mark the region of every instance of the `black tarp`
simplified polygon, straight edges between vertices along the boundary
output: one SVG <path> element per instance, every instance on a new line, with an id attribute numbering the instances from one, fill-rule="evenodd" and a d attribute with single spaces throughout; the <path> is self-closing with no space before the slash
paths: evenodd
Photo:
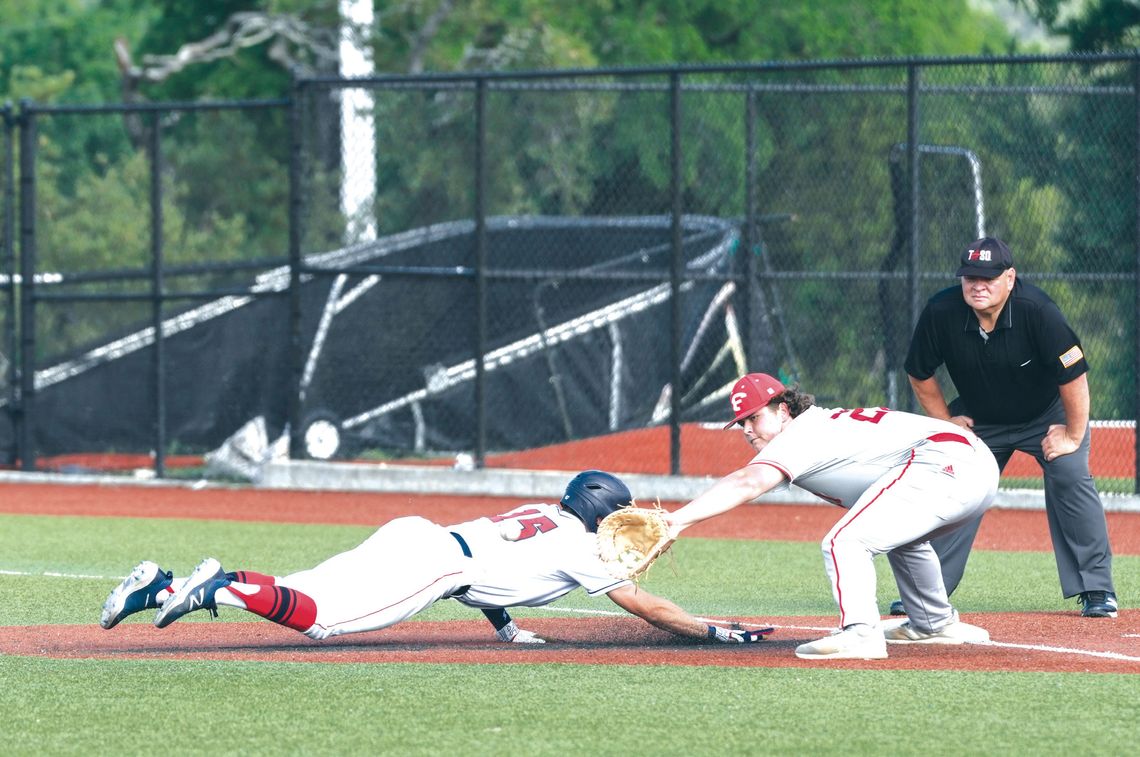
<path id="1" fill-rule="evenodd" d="M 670 378 L 670 305 L 667 291 L 671 250 L 671 219 L 663 218 L 495 218 L 488 221 L 487 445 L 492 451 L 521 449 L 658 423 Z M 308 264 L 322 271 L 303 277 L 302 349 L 306 357 L 302 418 L 334 418 L 357 449 L 370 446 L 399 453 L 468 450 L 475 446 L 476 404 L 473 362 L 476 334 L 474 278 L 449 274 L 475 265 L 474 224 L 454 221 L 307 258 Z M 181 452 L 212 450 L 253 417 L 264 416 L 271 434 L 281 433 L 289 413 L 289 350 L 287 272 L 281 269 L 260 277 L 258 291 L 278 293 L 239 300 L 225 298 L 184 312 L 165 325 L 167 435 Z M 154 447 L 154 348 L 138 331 L 38 371 L 32 425 L 37 455 L 101 451 L 140 452 Z M 688 282 L 682 295 L 683 351 L 689 353 L 684 374 L 685 420 L 702 419 L 701 398 L 736 378 L 740 365 L 714 359 L 727 341 L 722 311 L 709 318 L 712 300 L 726 282 L 705 280 Z M 686 218 L 682 226 L 687 273 L 730 273 L 737 238 L 735 224 L 711 218 Z M 0 446 L 13 447 L 11 418 L 0 424 Z M 365 266 L 385 266 L 379 274 L 358 269 Z"/>

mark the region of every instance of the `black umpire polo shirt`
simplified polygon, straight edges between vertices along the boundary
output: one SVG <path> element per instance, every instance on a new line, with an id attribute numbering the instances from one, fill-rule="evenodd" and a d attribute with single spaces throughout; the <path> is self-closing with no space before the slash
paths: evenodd
<path id="1" fill-rule="evenodd" d="M 965 301 L 960 286 L 947 288 L 931 297 L 920 316 L 904 364 L 908 374 L 918 380 L 929 379 L 943 362 L 965 407 L 965 413 L 981 424 L 1019 424 L 1033 420 L 1046 410 L 1059 396 L 1058 388 L 1087 372 L 1088 368 L 1079 339 L 1055 304 L 1041 289 L 1018 278 L 992 332 L 984 337 L 975 313 Z"/>

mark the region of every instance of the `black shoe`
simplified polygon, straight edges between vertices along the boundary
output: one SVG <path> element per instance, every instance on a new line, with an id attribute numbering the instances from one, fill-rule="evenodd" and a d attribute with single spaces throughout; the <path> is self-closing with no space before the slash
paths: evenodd
<path id="1" fill-rule="evenodd" d="M 1105 617 L 1114 618 L 1118 617 L 1118 608 L 1116 596 L 1113 592 L 1099 591 L 1085 591 L 1078 596 L 1082 606 L 1081 616 L 1095 618 Z"/>
<path id="2" fill-rule="evenodd" d="M 889 614 L 892 616 L 904 616 L 907 614 L 901 598 L 892 602 L 889 609 Z"/>

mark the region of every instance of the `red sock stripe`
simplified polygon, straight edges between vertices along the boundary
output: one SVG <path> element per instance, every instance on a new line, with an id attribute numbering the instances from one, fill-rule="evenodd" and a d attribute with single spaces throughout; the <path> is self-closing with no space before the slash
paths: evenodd
<path id="1" fill-rule="evenodd" d="M 278 587 L 277 592 L 277 600 L 269 619 L 280 624 L 284 624 L 284 620 L 290 616 L 294 603 L 294 599 L 292 590 Z"/>
<path id="2" fill-rule="evenodd" d="M 234 581 L 241 583 L 260 585 L 276 585 L 276 577 L 252 571 L 235 571 L 227 575 Z"/>
<path id="3" fill-rule="evenodd" d="M 275 623 L 304 632 L 314 624 L 316 616 L 316 602 L 304 593 L 285 587 L 264 585 L 259 587 L 257 592 L 251 595 L 241 595 L 248 610 Z"/>
<path id="4" fill-rule="evenodd" d="M 314 625 L 317 613 L 317 607 L 315 601 L 307 595 L 292 589 L 282 588 L 282 592 L 289 592 L 291 608 L 287 618 L 283 620 L 282 624 L 299 631 L 305 631 Z"/>

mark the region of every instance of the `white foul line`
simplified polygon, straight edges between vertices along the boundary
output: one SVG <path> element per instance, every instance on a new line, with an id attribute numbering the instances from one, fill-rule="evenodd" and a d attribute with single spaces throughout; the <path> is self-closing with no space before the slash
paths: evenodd
<path id="1" fill-rule="evenodd" d="M 0 569 L 0 575 L 31 577 L 49 577 L 94 580 L 120 580 L 125 576 L 118 576 L 110 577 L 98 575 L 71 574 L 47 571 L 43 572 L 33 572 L 6 570 Z"/>
<path id="2" fill-rule="evenodd" d="M 981 645 L 1007 648 L 1054 652 L 1064 654 L 1075 654 L 1123 661 L 1140 662 L 1140 657 L 1110 652 L 1105 652 L 1039 645 L 1020 644 L 1003 642 L 996 642 L 992 641 L 982 642 Z"/>
<path id="3" fill-rule="evenodd" d="M 978 646 L 989 646 L 993 647 L 1086 656 L 1130 662 L 1140 662 L 1140 657 L 1111 652 L 1107 652 L 1034 644 L 991 641 L 985 642 L 971 642 Z M 746 623 L 739 624 L 758 628 L 768 626 L 779 629 L 802 630 L 817 632 L 833 632 L 837 628 L 795 625 L 783 625 L 773 622 L 764 624 Z M 548 607 L 543 609 L 556 612 L 613 616 L 628 616 L 625 612 L 614 611 Z M 713 623 L 724 623 L 737 622 L 723 619 L 698 617 L 698 621 Z M 1136 634 L 1121 634 L 1125 637 L 1140 636 Z"/>
<path id="4" fill-rule="evenodd" d="M 1131 662 L 1140 662 L 1140 657 L 1111 652 L 1102 652 L 1091 650 L 1078 649 L 1035 644 L 1023 644 L 991 640 L 986 642 L 970 642 L 974 645 L 1047 652 L 1052 652 L 1062 654 L 1080 655 Z M 777 628 L 783 628 L 799 630 L 815 630 L 835 631 L 835 628 L 825 629 L 803 626 L 783 626 L 772 623 Z M 1130 635 L 1121 634 L 1126 637 Z"/>

